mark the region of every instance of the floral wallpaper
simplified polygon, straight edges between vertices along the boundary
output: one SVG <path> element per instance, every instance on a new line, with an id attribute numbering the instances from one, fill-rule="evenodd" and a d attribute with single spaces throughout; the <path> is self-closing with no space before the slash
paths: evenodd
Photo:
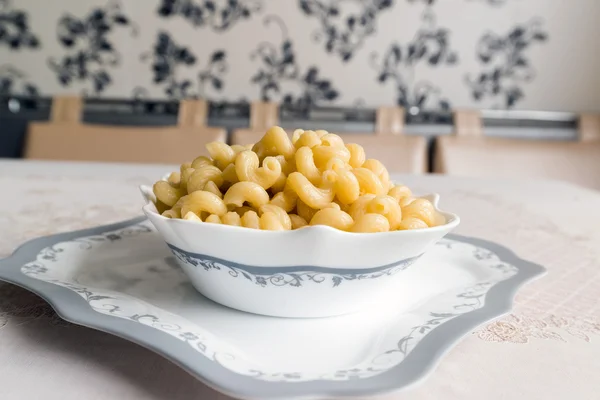
<path id="1" fill-rule="evenodd" d="M 312 106 L 375 106 L 389 104 L 431 110 L 467 107 L 585 111 L 600 111 L 600 53 L 596 38 L 600 36 L 600 27 L 593 15 L 600 15 L 600 2 L 548 0 L 148 0 L 54 0 L 51 4 L 35 0 L 0 0 L 0 95 L 50 96 L 61 93 L 78 93 L 88 97 L 139 98 L 170 98 L 199 97 L 218 102 L 262 99 L 280 102 L 288 109 L 302 114 Z"/>

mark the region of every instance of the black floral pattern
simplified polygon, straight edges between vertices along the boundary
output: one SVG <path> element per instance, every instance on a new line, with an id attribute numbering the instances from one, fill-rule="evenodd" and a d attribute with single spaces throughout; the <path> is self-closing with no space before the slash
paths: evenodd
<path id="1" fill-rule="evenodd" d="M 286 27 L 280 19 L 274 16 L 270 16 L 265 19 L 266 26 L 272 23 L 277 23 L 281 29 L 283 40 L 279 46 L 266 42 L 261 43 L 251 55 L 251 59 L 258 59 L 263 64 L 251 79 L 252 83 L 259 85 L 261 100 L 266 101 L 281 101 L 281 110 L 301 115 L 306 115 L 312 106 L 335 100 L 340 94 L 334 87 L 331 80 L 321 77 L 317 66 L 310 66 L 306 72 L 302 72 L 294 52 L 293 44 L 287 35 Z"/>
<path id="2" fill-rule="evenodd" d="M 37 86 L 29 80 L 26 74 L 10 65 L 0 66 L 0 97 L 15 95 L 33 97 L 39 96 L 39 90 Z"/>
<path id="3" fill-rule="evenodd" d="M 324 41 L 326 51 L 339 56 L 343 62 L 347 62 L 351 60 L 354 54 L 363 44 L 366 38 L 375 32 L 377 18 L 380 13 L 392 7 L 394 0 L 348 0 L 344 1 L 332 0 L 299 0 L 300 8 L 306 16 L 317 18 L 321 25 L 319 30 L 314 35 L 315 41 Z M 361 8 L 358 12 L 344 12 L 346 4 L 350 5 L 349 9 Z"/>
<path id="4" fill-rule="evenodd" d="M 215 50 L 211 55 L 204 69 L 200 70 L 196 81 L 178 76 L 182 68 L 195 66 L 198 60 L 195 54 L 187 47 L 178 45 L 167 32 L 163 31 L 158 34 L 152 53 L 144 53 L 141 58 L 145 61 L 151 60 L 154 83 L 163 87 L 166 95 L 170 98 L 179 98 L 199 97 L 204 98 L 208 87 L 218 92 L 222 91 L 224 84 L 224 75 L 228 69 L 225 50 Z"/>
<path id="5" fill-rule="evenodd" d="M 12 8 L 9 0 L 0 0 L 0 46 L 5 45 L 13 50 L 26 49 L 35 49 L 40 47 L 40 39 L 30 29 L 28 16 L 25 11 Z"/>
<path id="6" fill-rule="evenodd" d="M 208 26 L 216 32 L 220 32 L 225 31 L 235 25 L 238 21 L 249 18 L 262 10 L 262 2 L 257 0 L 200 0 L 197 4 L 192 0 L 162 0 L 158 8 L 158 15 L 165 18 L 176 16 L 181 16 L 195 27 L 201 27 Z"/>
<path id="7" fill-rule="evenodd" d="M 473 50 L 456 52 L 454 40 L 455 34 L 445 27 L 439 13 L 440 0 L 296 0 L 281 15 L 262 17 L 270 3 L 265 0 L 158 0 L 150 6 L 160 23 L 154 44 L 131 54 L 125 54 L 127 45 L 119 41 L 126 35 L 137 36 L 137 25 L 123 8 L 121 0 L 97 0 L 87 13 L 74 15 L 63 13 L 56 22 L 56 37 L 61 49 L 43 58 L 61 86 L 81 90 L 82 95 L 99 96 L 116 89 L 114 84 L 123 57 L 140 57 L 152 73 L 152 81 L 142 85 L 137 81 L 132 85 L 134 102 L 145 110 L 158 109 L 176 113 L 178 108 L 163 100 L 148 105 L 151 93 L 161 92 L 167 99 L 203 98 L 211 101 L 210 117 L 230 116 L 236 100 L 239 106 L 235 116 L 247 116 L 248 101 L 256 98 L 280 103 L 282 117 L 307 117 L 315 106 L 331 105 L 341 100 L 340 88 L 346 83 L 312 59 L 310 49 L 299 49 L 296 37 L 287 34 L 287 18 L 301 18 L 302 27 L 294 32 L 307 32 L 319 52 L 330 55 L 329 60 L 344 68 L 349 64 L 362 66 L 361 51 L 370 52 L 377 29 L 402 12 L 402 7 L 412 7 L 422 11 L 419 27 L 412 37 L 388 42 L 369 58 L 374 71 L 371 79 L 394 90 L 395 103 L 408 109 L 408 121 L 436 120 L 447 123 L 448 113 L 436 113 L 451 108 L 450 98 L 460 94 L 446 92 L 441 81 L 417 79 L 423 70 L 453 67 Z M 462 91 L 471 95 L 474 103 L 497 108 L 514 108 L 524 99 L 527 86 L 535 79 L 530 50 L 549 39 L 541 18 L 517 25 L 508 32 L 482 32 L 475 51 L 479 67 L 459 73 L 463 81 Z M 41 17 L 14 0 L 0 0 L 0 50 L 10 53 L 37 50 L 54 39 L 42 34 L 34 23 Z M 229 80 L 234 58 L 231 49 L 216 45 L 209 53 L 197 51 L 197 41 L 185 42 L 168 29 L 169 20 L 197 28 L 199 35 L 212 31 L 228 37 L 225 43 L 244 42 L 255 65 L 250 67 L 235 59 L 235 73 L 247 73 L 246 78 L 257 91 L 254 96 L 244 97 Z M 17 59 L 0 64 L 0 96 L 38 97 L 44 86 L 37 76 L 30 75 L 30 68 Z M 269 29 L 278 24 L 281 34 L 269 35 L 266 41 L 246 42 L 246 37 L 234 37 L 237 25 L 260 24 L 261 19 Z M 491 15 L 512 2 L 508 0 L 462 0 L 460 3 Z M 359 93 L 344 93 L 349 105 L 358 98 Z"/>
<path id="8" fill-rule="evenodd" d="M 382 58 L 376 53 L 371 54 L 372 64 L 377 71 L 377 80 L 381 85 L 391 81 L 396 88 L 397 95 L 396 102 L 399 106 L 409 109 L 413 115 L 425 110 L 447 110 L 451 107 L 449 100 L 443 96 L 439 87 L 431 82 L 414 80 L 414 70 L 417 66 L 422 67 L 436 68 L 455 65 L 458 61 L 458 54 L 451 46 L 451 33 L 447 28 L 439 27 L 436 22 L 436 16 L 433 10 L 434 0 L 407 0 L 411 3 L 425 3 L 421 26 L 411 41 L 405 44 L 392 43 Z"/>
<path id="9" fill-rule="evenodd" d="M 518 25 L 504 36 L 493 33 L 486 33 L 480 40 L 476 50 L 478 60 L 485 68 L 476 76 L 467 75 L 466 80 L 474 100 L 479 101 L 489 97 L 499 102 L 494 105 L 500 108 L 511 108 L 525 96 L 522 85 L 531 82 L 535 77 L 535 71 L 526 55 L 527 51 L 534 45 L 548 41 L 548 35 L 543 28 L 542 20 L 535 19 L 527 23 Z"/>
<path id="10" fill-rule="evenodd" d="M 450 33 L 447 29 L 440 28 L 432 31 L 428 30 L 420 30 L 412 41 L 404 45 L 395 43 L 390 46 L 380 62 L 379 57 L 375 52 L 372 56 L 373 64 L 378 73 L 377 79 L 380 84 L 391 82 L 395 85 L 397 93 L 396 104 L 409 109 L 414 106 L 420 109 L 439 109 L 446 110 L 450 108 L 449 101 L 442 96 L 439 88 L 432 83 L 423 81 L 413 83 L 412 74 L 414 67 L 418 64 L 425 64 L 431 67 L 439 67 L 445 65 L 452 65 L 456 63 L 458 58 L 457 54 L 450 49 L 450 43 L 449 39 Z"/>
<path id="11" fill-rule="evenodd" d="M 59 61 L 52 56 L 48 62 L 50 67 L 55 73 L 61 85 L 68 86 L 77 81 L 90 83 L 94 94 L 101 94 L 112 81 L 110 70 L 120 64 L 121 55 L 117 50 L 115 44 L 111 41 L 110 34 L 117 28 L 129 28 L 134 36 L 138 32 L 131 21 L 122 11 L 119 3 L 111 2 L 106 7 L 93 9 L 89 14 L 81 19 L 67 14 L 59 19 L 57 31 L 58 39 L 62 47 L 69 51 Z"/>

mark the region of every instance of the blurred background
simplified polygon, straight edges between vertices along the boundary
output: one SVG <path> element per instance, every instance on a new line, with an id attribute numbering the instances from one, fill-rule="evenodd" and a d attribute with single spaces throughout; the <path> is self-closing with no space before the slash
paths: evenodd
<path id="1" fill-rule="evenodd" d="M 598 152 L 600 97 L 599 1 L 590 0 L 195 0 L 56 0 L 49 2 L 30 0 L 0 0 L 0 157 L 72 158 L 68 152 L 59 155 L 27 150 L 36 135 L 29 135 L 31 122 L 67 123 L 52 112 L 52 100 L 74 94 L 82 103 L 71 123 L 136 127 L 176 126 L 181 120 L 180 99 L 206 100 L 200 125 L 222 128 L 231 143 L 236 128 L 259 132 L 273 122 L 288 128 L 322 128 L 342 133 L 387 134 L 422 137 L 426 144 L 423 166 L 416 169 L 398 165 L 399 172 L 437 172 L 473 175 L 487 169 L 475 167 L 488 160 L 478 156 L 498 147 L 503 155 L 488 170 L 497 174 L 497 163 L 533 165 L 537 176 L 565 179 L 584 168 L 585 186 L 600 187 Z M 69 141 L 64 132 L 52 141 Z M 131 161 L 170 161 L 170 159 L 136 159 Z M 448 137 L 448 143 L 435 143 L 438 137 Z M 126 136 L 134 128 L 119 131 Z M 524 169 L 515 167 L 515 173 L 522 174 Z M 462 162 L 453 169 L 454 159 Z M 102 155 L 86 157 L 103 160 Z"/>

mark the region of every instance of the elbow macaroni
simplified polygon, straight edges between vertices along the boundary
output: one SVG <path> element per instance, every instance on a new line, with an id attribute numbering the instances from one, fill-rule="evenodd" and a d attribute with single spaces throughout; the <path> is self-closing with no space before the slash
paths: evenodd
<path id="1" fill-rule="evenodd" d="M 195 223 L 210 223 L 257 229 L 278 231 L 299 229 L 311 225 L 326 225 L 346 232 L 367 233 L 430 228 L 447 222 L 428 200 L 414 197 L 409 187 L 391 184 L 387 168 L 377 159 L 367 159 L 363 147 L 352 143 L 345 144 L 341 137 L 322 130 L 314 131 L 295 130 L 290 140 L 285 130 L 273 126 L 255 145 L 241 146 L 216 142 L 206 145 L 211 157 L 199 156 L 190 163 L 183 163 L 178 172 L 171 173 L 167 179 L 156 182 L 153 187 L 156 209 L 163 217 L 183 219 Z"/>
<path id="2" fill-rule="evenodd" d="M 246 150 L 239 153 L 235 160 L 235 171 L 239 180 L 243 182 L 244 181 L 255 182 L 265 189 L 267 189 L 274 185 L 279 178 L 282 172 L 282 167 L 279 161 L 274 157 L 266 157 L 262 163 L 262 167 L 259 167 L 259 158 L 252 150 Z"/>

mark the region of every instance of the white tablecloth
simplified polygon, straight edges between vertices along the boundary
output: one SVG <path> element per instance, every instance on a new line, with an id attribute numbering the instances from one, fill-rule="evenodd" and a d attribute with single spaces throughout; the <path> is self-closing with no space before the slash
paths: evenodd
<path id="1" fill-rule="evenodd" d="M 442 207 L 459 213 L 462 221 L 457 233 L 489 239 L 509 247 L 522 257 L 545 266 L 549 272 L 547 276 L 524 287 L 517 296 L 513 313 L 472 333 L 458 344 L 423 383 L 411 389 L 383 398 L 398 400 L 476 400 L 556 399 L 591 400 L 600 398 L 600 193 L 560 182 L 465 179 L 431 176 L 411 177 L 397 176 L 397 180 L 409 185 L 419 193 L 440 192 Z M 61 321 L 47 304 L 32 294 L 8 284 L 0 283 L 0 399 L 90 400 L 95 399 L 229 399 L 202 384 L 175 365 L 146 349 L 116 337 Z M 22 242 L 38 236 L 114 222 L 140 215 L 142 201 L 136 185 L 152 182 L 172 167 L 143 165 L 10 161 L 0 161 L 0 257 L 6 257 Z"/>

